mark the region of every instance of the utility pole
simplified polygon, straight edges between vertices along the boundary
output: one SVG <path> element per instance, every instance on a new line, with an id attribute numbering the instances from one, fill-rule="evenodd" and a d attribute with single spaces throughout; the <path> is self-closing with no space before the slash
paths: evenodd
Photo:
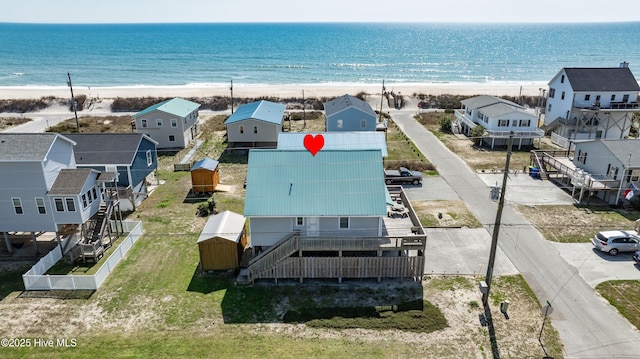
<path id="1" fill-rule="evenodd" d="M 68 73 L 68 81 L 67 83 L 70 88 L 71 94 L 71 99 L 72 103 L 71 104 L 73 108 L 75 117 L 76 125 L 78 133 L 80 132 L 79 119 L 78 121 L 77 110 L 77 103 L 74 96 L 73 91 L 70 73 Z"/>
<path id="2" fill-rule="evenodd" d="M 306 127 L 306 110 L 305 101 L 304 88 L 302 91 L 302 98 L 303 116 L 303 129 L 307 128 Z"/>
<path id="3" fill-rule="evenodd" d="M 233 98 L 233 80 L 231 80 L 231 84 L 230 88 L 231 94 L 231 113 L 232 115 L 234 111 Z"/>
<path id="4" fill-rule="evenodd" d="M 482 297 L 483 304 L 486 308 L 490 292 L 494 266 L 499 232 L 504 204 L 505 193 L 508 176 L 510 159 L 512 151 L 513 139 L 514 132 L 512 130 L 509 136 L 507 153 L 504 172 L 502 186 L 497 211 L 493 232 L 488 266 L 485 280 L 486 284 L 486 291 Z"/>
<path id="5" fill-rule="evenodd" d="M 385 91 L 384 80 L 383 78 L 382 83 L 381 101 L 379 117 L 379 121 L 377 122 L 381 123 L 382 121 L 382 110 L 384 95 Z"/>

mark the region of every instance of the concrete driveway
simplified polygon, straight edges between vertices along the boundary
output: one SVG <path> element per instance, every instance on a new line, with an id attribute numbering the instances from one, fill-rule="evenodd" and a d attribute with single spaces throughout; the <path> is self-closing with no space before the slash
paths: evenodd
<path id="1" fill-rule="evenodd" d="M 558 251 L 561 256 L 567 263 L 576 268 L 578 274 L 593 288 L 598 284 L 605 281 L 614 280 L 640 280 L 640 267 L 637 266 L 632 258 L 632 253 L 620 253 L 616 256 L 612 256 L 608 254 L 595 249 L 591 243 L 561 243 L 551 242 Z"/>
<path id="2" fill-rule="evenodd" d="M 485 228 L 426 228 L 427 238 L 427 246 L 425 256 L 425 275 L 479 275 L 484 277 L 486 274 L 490 249 L 491 237 Z M 493 274 L 498 275 L 509 275 L 518 274 L 517 269 L 503 252 L 498 247 Z"/>

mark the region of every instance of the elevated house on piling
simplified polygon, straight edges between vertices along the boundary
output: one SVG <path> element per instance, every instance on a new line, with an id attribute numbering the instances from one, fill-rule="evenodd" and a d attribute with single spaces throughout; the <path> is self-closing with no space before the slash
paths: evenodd
<path id="1" fill-rule="evenodd" d="M 250 262 L 246 270 L 248 280 L 295 278 L 301 281 L 305 278 L 335 278 L 340 281 L 344 278 L 404 278 L 421 279 L 424 268 L 424 254 L 426 237 L 401 187 L 389 191 L 385 185 L 381 150 L 321 150 L 314 156 L 307 150 L 250 150 L 249 156 L 244 215 L 249 219 L 250 243 L 256 256 Z M 396 217 L 394 210 L 405 215 Z"/>
<path id="2" fill-rule="evenodd" d="M 119 231 L 117 224 L 113 229 L 109 222 L 110 216 L 119 213 L 116 182 L 117 173 L 103 172 L 88 168 L 77 168 L 74 153 L 75 142 L 63 135 L 52 133 L 30 134 L 18 134 L 0 133 L 0 186 L 0 236 L 0 254 L 25 256 L 38 256 L 47 252 L 52 243 L 59 244 L 63 255 L 71 251 L 71 256 L 96 260 L 100 257 L 105 246 L 111 243 L 113 231 L 117 235 Z M 38 239 L 45 234 L 54 234 L 49 242 Z"/>
<path id="3" fill-rule="evenodd" d="M 627 62 L 622 62 L 619 67 L 601 68 L 562 68 L 550 81 L 547 95 L 543 129 L 550 135 L 553 142 L 565 148 L 570 148 L 572 140 L 599 139 L 625 139 L 629 134 L 634 114 L 640 112 L 640 105 L 638 98 L 640 87 Z"/>

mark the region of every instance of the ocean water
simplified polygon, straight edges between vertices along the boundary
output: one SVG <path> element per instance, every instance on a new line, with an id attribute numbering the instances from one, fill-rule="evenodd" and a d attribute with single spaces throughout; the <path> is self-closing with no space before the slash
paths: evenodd
<path id="1" fill-rule="evenodd" d="M 227 86 L 232 79 L 237 84 L 259 85 L 280 84 L 378 84 L 384 79 L 388 84 L 519 82 L 547 82 L 563 67 L 611 67 L 627 61 L 637 77 L 640 72 L 640 22 L 625 23 L 561 24 L 473 24 L 363 23 L 157 24 L 69 25 L 0 23 L 0 87 L 66 87 L 67 73 L 71 73 L 74 86 L 116 87 L 141 86 Z"/>

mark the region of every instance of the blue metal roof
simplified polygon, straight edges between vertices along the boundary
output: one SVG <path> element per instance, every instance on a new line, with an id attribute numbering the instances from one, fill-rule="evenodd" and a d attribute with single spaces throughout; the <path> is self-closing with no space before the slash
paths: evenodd
<path id="1" fill-rule="evenodd" d="M 195 162 L 191 169 L 191 171 L 199 169 L 206 169 L 212 171 L 217 167 L 219 162 L 215 160 L 209 158 L 205 158 L 196 162 Z"/>
<path id="2" fill-rule="evenodd" d="M 286 106 L 282 104 L 272 102 L 264 100 L 259 101 L 243 105 L 237 108 L 231 116 L 225 121 L 225 125 L 244 120 L 251 119 L 259 120 L 276 124 L 282 124 L 284 113 Z"/>
<path id="3" fill-rule="evenodd" d="M 185 117 L 200 107 L 201 105 L 197 103 L 193 102 L 180 98 L 176 98 L 164 101 L 157 104 L 151 106 L 141 111 L 134 115 L 135 118 L 140 116 L 157 110 L 160 111 L 171 114 L 181 117 Z"/>
<path id="4" fill-rule="evenodd" d="M 357 150 L 351 151 L 321 150 L 313 157 L 309 151 L 289 150 L 250 150 L 249 155 L 244 214 L 248 217 L 341 216 L 383 216 L 387 214 L 386 199 L 386 188 L 380 150 Z"/>
<path id="5" fill-rule="evenodd" d="M 377 149 L 381 150 L 382 157 L 388 156 L 385 134 L 381 132 L 365 131 L 356 131 L 352 132 L 331 132 L 321 133 L 324 138 L 324 146 L 321 150 L 364 150 Z M 277 149 L 282 150 L 305 150 L 304 143 L 304 137 L 309 133 L 279 133 L 278 140 Z"/>

